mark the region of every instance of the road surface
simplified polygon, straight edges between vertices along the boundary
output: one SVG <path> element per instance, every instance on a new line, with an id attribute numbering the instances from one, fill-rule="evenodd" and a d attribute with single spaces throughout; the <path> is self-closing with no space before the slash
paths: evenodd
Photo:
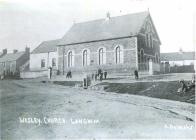
<path id="1" fill-rule="evenodd" d="M 193 104 L 167 100 L 124 94 L 118 94 L 109 92 L 86 90 L 79 88 L 72 88 L 53 84 L 48 82 L 42 83 L 35 80 L 6 80 L 0 81 L 1 105 L 0 107 L 1 111 L 1 138 L 4 139 L 14 140 L 21 139 L 54 139 L 77 138 L 159 138 L 194 138 L 195 124 L 195 108 Z"/>

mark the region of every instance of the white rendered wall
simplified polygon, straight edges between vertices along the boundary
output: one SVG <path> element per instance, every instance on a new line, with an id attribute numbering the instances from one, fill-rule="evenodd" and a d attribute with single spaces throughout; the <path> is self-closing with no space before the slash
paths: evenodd
<path id="1" fill-rule="evenodd" d="M 58 57 L 57 52 L 50 52 L 48 53 L 44 53 L 34 54 L 30 54 L 30 69 L 31 71 L 36 70 L 41 70 L 48 69 L 48 67 L 52 67 L 52 59 L 55 58 L 56 58 L 56 65 L 55 69 L 59 69 L 57 68 L 58 66 Z M 41 60 L 44 59 L 45 59 L 45 67 L 43 68 L 41 68 Z"/>

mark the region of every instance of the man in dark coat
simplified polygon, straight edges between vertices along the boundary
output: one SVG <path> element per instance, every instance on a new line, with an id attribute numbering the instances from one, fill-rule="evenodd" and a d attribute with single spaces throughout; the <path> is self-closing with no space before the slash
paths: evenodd
<path id="1" fill-rule="evenodd" d="M 139 77 L 138 72 L 137 70 L 134 71 L 135 78 L 137 81 Z"/>
<path id="2" fill-rule="evenodd" d="M 107 71 L 104 71 L 104 79 L 108 78 L 107 77 Z"/>

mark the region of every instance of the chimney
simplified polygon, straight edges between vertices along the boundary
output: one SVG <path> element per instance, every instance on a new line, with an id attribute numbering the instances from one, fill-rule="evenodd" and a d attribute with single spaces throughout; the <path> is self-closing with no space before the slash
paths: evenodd
<path id="1" fill-rule="evenodd" d="M 3 55 L 7 54 L 7 49 L 3 49 Z"/>
<path id="2" fill-rule="evenodd" d="M 25 53 L 27 56 L 29 60 L 30 54 L 30 49 L 31 48 L 27 47 L 25 49 Z"/>
<path id="3" fill-rule="evenodd" d="M 30 53 L 30 48 L 28 47 L 26 47 L 25 50 L 26 53 Z"/>
<path id="4" fill-rule="evenodd" d="M 14 54 L 18 52 L 18 50 L 14 49 L 13 52 Z"/>
<path id="5" fill-rule="evenodd" d="M 183 54 L 183 51 L 181 47 L 179 50 L 179 54 Z"/>
<path id="6" fill-rule="evenodd" d="M 105 21 L 110 20 L 111 16 L 110 18 L 110 14 L 111 13 L 107 12 L 106 17 L 107 18 L 104 20 L 107 20 Z"/>

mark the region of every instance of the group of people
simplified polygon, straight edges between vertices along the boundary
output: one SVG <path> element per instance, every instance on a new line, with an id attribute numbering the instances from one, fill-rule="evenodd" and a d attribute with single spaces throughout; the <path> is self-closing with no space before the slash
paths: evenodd
<path id="1" fill-rule="evenodd" d="M 195 88 L 195 75 L 193 75 L 191 82 L 190 81 L 187 85 L 186 82 L 184 80 L 180 80 L 179 82 L 181 86 L 178 90 L 178 92 L 183 92 L 184 93 L 194 88 Z"/>
<path id="2" fill-rule="evenodd" d="M 100 69 L 99 68 L 97 72 L 96 70 L 96 72 L 92 74 L 92 79 L 96 81 L 99 79 L 101 82 L 103 79 L 107 79 L 107 71 L 103 71 Z"/>

